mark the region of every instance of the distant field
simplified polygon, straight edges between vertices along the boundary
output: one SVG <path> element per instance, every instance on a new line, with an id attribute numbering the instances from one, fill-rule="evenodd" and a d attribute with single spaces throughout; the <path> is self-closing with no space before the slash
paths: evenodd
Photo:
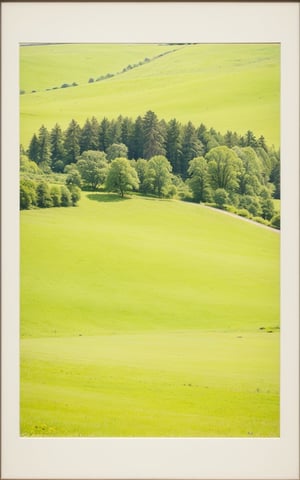
<path id="1" fill-rule="evenodd" d="M 21 95 L 20 101 L 21 121 L 21 141 L 25 147 L 43 122 L 50 129 L 57 121 L 65 128 L 73 117 L 81 123 L 93 115 L 100 119 L 104 116 L 115 118 L 120 114 L 134 118 L 150 109 L 156 112 L 160 118 L 170 119 L 174 117 L 183 122 L 192 121 L 198 126 L 201 122 L 224 133 L 228 130 L 235 130 L 242 135 L 249 129 L 259 136 L 263 134 L 270 145 L 279 146 L 280 49 L 278 45 L 239 45 L 224 44 L 218 45 L 159 46 L 153 45 L 82 45 L 21 47 L 20 52 L 21 59 L 20 88 L 27 90 L 52 87 L 65 82 L 70 83 L 76 81 L 80 86 Z M 172 49 L 176 51 L 105 81 L 88 84 L 88 78 L 107 73 L 115 73 L 128 65 Z"/>
<path id="2" fill-rule="evenodd" d="M 21 211 L 21 435 L 89 436 L 279 436 L 279 233 L 200 206 L 173 201 L 134 197 L 121 201 L 113 194 L 85 194 L 78 208 Z"/>

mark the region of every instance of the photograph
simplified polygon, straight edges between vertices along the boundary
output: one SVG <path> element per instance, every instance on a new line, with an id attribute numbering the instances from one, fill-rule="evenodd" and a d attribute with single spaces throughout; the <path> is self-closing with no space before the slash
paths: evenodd
<path id="1" fill-rule="evenodd" d="M 1 101 L 1 256 L 1 478 L 6 480 L 45 479 L 225 480 L 298 480 L 299 471 L 299 3 L 273 2 L 5 2 L 1 7 Z"/>
<path id="2" fill-rule="evenodd" d="M 95 44 L 20 44 L 20 334 L 21 363 L 20 432 L 25 436 L 279 437 L 280 255 L 280 44 Z"/>

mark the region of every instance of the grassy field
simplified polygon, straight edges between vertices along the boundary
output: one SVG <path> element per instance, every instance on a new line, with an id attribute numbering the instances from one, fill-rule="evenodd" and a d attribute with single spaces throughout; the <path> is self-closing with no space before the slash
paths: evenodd
<path id="1" fill-rule="evenodd" d="M 197 205 L 138 197 L 122 200 L 112 194 L 91 194 L 85 193 L 78 208 L 21 211 L 21 435 L 85 436 L 279 436 L 279 233 Z"/>
<path id="2" fill-rule="evenodd" d="M 156 112 L 159 117 L 168 120 L 175 117 L 182 122 L 192 121 L 198 126 L 201 122 L 224 133 L 228 130 L 235 130 L 242 135 L 250 128 L 257 136 L 264 135 L 268 143 L 279 147 L 280 93 L 280 45 L 240 45 L 224 44 L 214 45 L 157 46 L 153 45 L 81 45 L 20 47 L 20 87 L 26 90 L 50 88 L 61 83 L 77 81 L 80 86 L 48 91 L 41 90 L 33 94 L 20 95 L 21 126 L 20 133 L 22 143 L 26 148 L 32 136 L 43 123 L 50 129 L 58 120 L 64 129 L 73 117 L 82 124 L 87 118 L 93 115 L 100 119 L 104 117 L 115 118 L 120 114 L 134 118 L 150 109 Z M 132 70 L 104 81 L 88 84 L 88 78 L 107 73 L 116 73 L 129 64 L 175 49 L 174 51 Z"/>

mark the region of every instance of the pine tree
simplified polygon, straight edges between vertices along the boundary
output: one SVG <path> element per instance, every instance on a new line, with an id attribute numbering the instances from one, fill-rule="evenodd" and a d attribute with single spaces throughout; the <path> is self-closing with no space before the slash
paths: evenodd
<path id="1" fill-rule="evenodd" d="M 146 160 L 156 155 L 164 155 L 166 154 L 164 137 L 163 136 L 162 129 L 160 125 L 157 117 L 155 113 L 149 110 L 145 115 L 143 119 L 143 131 L 144 137 L 143 152 L 143 156 Z"/>
<path id="2" fill-rule="evenodd" d="M 60 165 L 56 162 L 63 162 L 65 156 L 64 143 L 64 136 L 61 127 L 57 124 L 56 124 L 51 131 L 50 135 L 51 149 L 51 165 L 53 170 L 55 171 L 59 171 L 62 169 L 58 168 L 56 168 Z"/>
<path id="3" fill-rule="evenodd" d="M 80 145 L 80 153 L 90 150 L 98 150 L 99 148 L 99 124 L 96 118 L 94 117 L 93 116 L 91 120 L 87 119 L 83 127 L 81 132 Z"/>
<path id="4" fill-rule="evenodd" d="M 65 140 L 64 144 L 65 152 L 65 164 L 75 163 L 80 153 L 80 145 L 81 129 L 78 123 L 73 119 L 72 119 L 65 133 Z"/>
<path id="5" fill-rule="evenodd" d="M 141 116 L 138 116 L 134 124 L 132 137 L 130 142 L 129 149 L 129 158 L 133 158 L 135 159 L 142 158 L 143 156 L 144 137 L 143 126 L 143 120 Z"/>
<path id="6" fill-rule="evenodd" d="M 41 168 L 46 169 L 50 167 L 51 165 L 51 148 L 50 135 L 47 129 L 44 125 L 42 125 L 39 130 L 38 143 L 39 143 L 38 156 L 38 163 Z"/>
<path id="7" fill-rule="evenodd" d="M 37 163 L 38 163 L 39 155 L 39 142 L 38 138 L 36 134 L 34 134 L 31 140 L 28 150 L 28 155 L 29 159 Z"/>
<path id="8" fill-rule="evenodd" d="M 110 124 L 109 120 L 105 117 L 101 122 L 100 124 L 99 131 L 99 146 L 100 150 L 106 152 L 106 151 L 110 144 Z"/>
<path id="9" fill-rule="evenodd" d="M 166 150 L 166 155 L 172 166 L 174 174 L 179 174 L 181 171 L 180 161 L 182 157 L 182 146 L 181 131 L 181 127 L 179 123 L 176 119 L 171 119 L 167 126 Z"/>
<path id="10" fill-rule="evenodd" d="M 188 124 L 183 127 L 182 147 L 181 170 L 180 174 L 181 174 L 183 178 L 187 178 L 188 163 L 194 158 L 202 155 L 204 150 L 203 146 L 199 139 L 198 139 L 194 125 L 189 121 Z"/>

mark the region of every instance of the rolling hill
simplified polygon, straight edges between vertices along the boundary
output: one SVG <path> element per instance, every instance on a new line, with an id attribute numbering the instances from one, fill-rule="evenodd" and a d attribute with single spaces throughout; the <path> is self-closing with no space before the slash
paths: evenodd
<path id="1" fill-rule="evenodd" d="M 82 124 L 87 118 L 94 115 L 99 119 L 104 117 L 115 118 L 120 115 L 134 118 L 151 109 L 161 118 L 168 120 L 174 117 L 185 123 L 190 120 L 197 126 L 203 123 L 224 133 L 228 130 L 234 130 L 241 134 L 250 129 L 258 136 L 264 135 L 268 144 L 279 147 L 280 99 L 280 46 L 275 44 L 165 45 L 73 45 L 31 46 L 20 47 L 20 88 L 26 91 L 38 90 L 34 93 L 26 93 L 20 97 L 21 131 L 21 142 L 26 148 L 32 136 L 43 123 L 50 129 L 57 121 L 64 129 L 73 117 Z M 98 82 L 88 83 L 89 78 L 107 74 L 112 73 L 112 77 Z M 76 87 L 51 89 L 64 83 L 79 83 Z M 137 64 L 137 68 L 131 68 L 121 73 L 129 65 Z M 153 59 L 139 65 L 146 58 Z"/>
<path id="2" fill-rule="evenodd" d="M 122 200 L 114 194 L 98 193 L 85 193 L 78 208 L 21 211 L 21 435 L 51 436 L 278 436 L 279 429 L 279 233 L 202 206 L 171 200 L 160 200 L 135 196 Z"/>

